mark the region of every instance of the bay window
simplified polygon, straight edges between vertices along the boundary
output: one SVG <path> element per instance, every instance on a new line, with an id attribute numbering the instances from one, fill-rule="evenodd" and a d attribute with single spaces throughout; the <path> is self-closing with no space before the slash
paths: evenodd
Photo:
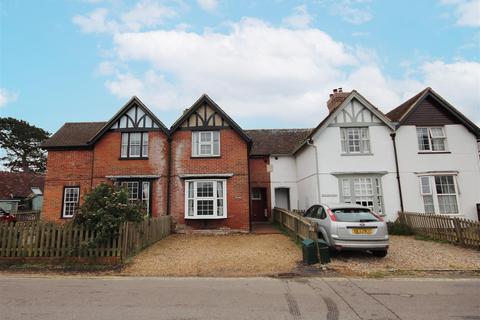
<path id="1" fill-rule="evenodd" d="M 343 177 L 339 179 L 340 186 L 340 201 L 344 203 L 352 203 L 368 207 L 378 213 L 383 213 L 383 196 L 381 182 L 381 178 L 378 176 L 352 176 L 348 177 Z"/>
<path id="2" fill-rule="evenodd" d="M 455 175 L 436 175 L 434 176 L 420 176 L 420 192 L 423 199 L 425 213 L 435 214 L 433 213 L 448 214 L 459 214 L 458 201 L 458 193 L 456 183 Z"/>
<path id="3" fill-rule="evenodd" d="M 127 181 L 122 181 L 118 184 L 126 189 L 129 203 L 141 203 L 147 214 L 147 215 L 151 215 L 150 208 L 150 196 L 151 194 L 150 181 L 129 180 Z"/>
<path id="4" fill-rule="evenodd" d="M 129 132 L 127 133 L 122 133 L 121 138 L 121 158 L 148 158 L 148 132 Z"/>
<path id="5" fill-rule="evenodd" d="M 226 180 L 187 180 L 185 183 L 185 219 L 218 219 L 227 217 L 226 192 Z"/>

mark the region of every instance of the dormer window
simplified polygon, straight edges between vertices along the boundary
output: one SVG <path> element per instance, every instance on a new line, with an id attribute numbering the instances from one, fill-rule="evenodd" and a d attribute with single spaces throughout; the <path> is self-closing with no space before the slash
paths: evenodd
<path id="1" fill-rule="evenodd" d="M 417 133 L 418 147 L 420 151 L 433 152 L 439 152 L 446 151 L 446 138 L 445 133 L 443 127 L 417 127 Z"/>
<path id="2" fill-rule="evenodd" d="M 148 158 L 148 132 L 131 132 L 127 133 L 122 133 L 121 144 L 121 158 Z"/>
<path id="3" fill-rule="evenodd" d="M 220 131 L 192 131 L 192 157 L 211 157 L 220 156 Z"/>

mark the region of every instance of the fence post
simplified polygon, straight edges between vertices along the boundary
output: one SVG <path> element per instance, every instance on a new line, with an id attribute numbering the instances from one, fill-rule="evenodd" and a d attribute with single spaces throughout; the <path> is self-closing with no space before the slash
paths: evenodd
<path id="1" fill-rule="evenodd" d="M 464 241 L 462 231 L 462 230 L 459 219 L 453 218 L 454 228 L 455 226 L 455 231 L 457 235 L 457 240 L 459 243 L 459 244 L 463 246 L 464 245 Z"/>
<path id="2" fill-rule="evenodd" d="M 294 220 L 294 228 L 295 238 L 295 242 L 299 241 L 298 230 L 298 220 L 296 217 Z"/>

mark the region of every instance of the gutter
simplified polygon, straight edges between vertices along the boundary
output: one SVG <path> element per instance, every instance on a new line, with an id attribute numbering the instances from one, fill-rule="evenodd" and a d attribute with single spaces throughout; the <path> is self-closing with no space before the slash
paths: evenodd
<path id="1" fill-rule="evenodd" d="M 312 137 L 306 141 L 306 143 L 307 145 L 313 147 L 315 150 L 315 156 L 316 172 L 315 172 L 317 183 L 317 190 L 318 204 L 322 203 L 321 202 L 320 183 L 319 174 L 318 155 L 318 149 L 316 145 L 314 145 Z"/>
<path id="2" fill-rule="evenodd" d="M 401 181 L 399 171 L 398 155 L 397 154 L 396 142 L 395 137 L 396 139 L 396 132 L 394 132 L 389 135 L 391 136 L 394 150 L 394 154 L 396 170 L 396 176 L 399 194 L 400 199 L 400 203 L 401 211 L 404 212 L 403 196 L 402 194 Z"/>

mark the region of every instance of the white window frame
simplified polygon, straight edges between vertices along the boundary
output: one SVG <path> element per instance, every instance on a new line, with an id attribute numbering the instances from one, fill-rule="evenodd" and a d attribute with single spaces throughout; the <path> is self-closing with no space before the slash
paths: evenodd
<path id="1" fill-rule="evenodd" d="M 128 200 L 131 203 L 136 203 L 141 202 L 145 207 L 146 212 L 149 217 L 151 215 L 150 208 L 150 197 L 151 187 L 152 181 L 138 180 L 124 180 L 119 182 L 119 185 L 126 188 Z M 136 195 L 132 199 L 129 188 L 129 185 L 135 186 L 136 190 Z M 145 194 L 145 190 L 147 191 Z"/>
<path id="2" fill-rule="evenodd" d="M 382 188 L 381 177 L 374 175 L 353 175 L 351 176 L 343 177 L 339 178 L 340 197 L 340 201 L 346 203 L 353 203 L 366 206 L 378 213 L 383 214 L 384 210 L 383 192 Z M 358 191 L 365 190 L 358 195 L 355 186 L 356 182 L 359 187 L 370 185 L 372 187 L 368 190 L 364 188 Z M 365 205 L 366 202 L 371 202 L 372 206 Z M 368 191 L 372 191 L 370 195 Z"/>
<path id="3" fill-rule="evenodd" d="M 121 132 L 121 148 L 120 157 L 123 159 L 141 159 L 148 158 L 148 144 L 149 144 L 148 140 L 149 131 L 145 132 Z M 140 143 L 135 146 L 139 146 L 139 154 L 132 154 L 132 142 L 131 135 L 133 134 L 140 134 Z"/>
<path id="4" fill-rule="evenodd" d="M 341 148 L 342 154 L 350 155 L 353 154 L 371 154 L 371 142 L 369 132 L 369 127 L 340 127 L 341 135 Z M 358 141 L 358 151 L 350 149 L 350 141 Z M 358 139 L 353 140 L 349 139 L 350 133 L 353 135 L 358 135 Z"/>
<path id="5" fill-rule="evenodd" d="M 78 187 L 64 187 L 63 201 L 62 214 L 62 218 L 73 218 L 78 208 L 80 197 L 80 188 Z M 72 200 L 68 200 L 67 197 L 67 192 L 72 191 L 70 190 L 75 190 L 76 192 L 76 199 Z M 72 205 L 73 203 L 74 207 L 74 208 L 72 213 L 67 213 L 67 207 L 70 208 L 72 207 L 66 205 Z"/>
<path id="6" fill-rule="evenodd" d="M 192 131 L 192 157 L 216 157 L 220 156 L 220 131 Z M 210 153 L 202 153 L 202 146 L 209 146 L 211 151 Z M 210 135 L 209 141 L 201 141 L 202 134 L 206 134 Z M 215 134 L 218 139 L 218 152 L 215 152 Z"/>
<path id="7" fill-rule="evenodd" d="M 185 219 L 223 219 L 227 218 L 227 179 L 199 179 L 197 180 L 185 180 Z M 197 186 L 198 182 L 209 182 L 213 183 L 213 197 L 197 197 Z M 197 210 L 198 200 L 209 200 L 213 201 L 213 215 L 197 215 Z M 222 215 L 218 215 L 217 210 L 218 206 L 217 205 L 219 199 L 223 200 L 223 211 Z M 217 197 L 217 182 L 222 182 L 222 197 Z M 194 209 L 192 215 L 189 214 L 189 200 L 192 200 L 194 204 Z M 189 192 L 189 187 L 190 183 L 193 183 L 193 197 L 190 197 Z"/>
<path id="8" fill-rule="evenodd" d="M 445 132 L 445 128 L 440 126 L 441 127 L 437 126 L 434 127 L 416 127 L 417 143 L 417 145 L 419 152 L 427 152 L 431 153 L 442 152 L 448 152 L 447 139 Z M 428 140 L 428 149 L 421 149 L 421 147 L 419 139 L 419 131 L 421 130 L 427 130 Z M 443 141 L 443 147 L 445 147 L 441 150 L 433 150 L 433 144 L 435 139 L 442 139 Z M 442 135 L 438 136 L 434 136 L 433 132 L 434 130 L 432 129 L 440 129 L 442 133 Z"/>
<path id="9" fill-rule="evenodd" d="M 440 174 L 428 175 L 423 175 L 419 176 L 420 186 L 420 193 L 424 206 L 425 213 L 434 214 L 447 216 L 451 215 L 456 216 L 461 214 L 461 211 L 459 199 L 459 194 L 460 196 L 457 180 L 457 176 L 454 174 Z M 455 193 L 450 193 L 438 194 L 437 189 L 435 178 L 438 177 L 452 177 L 453 185 L 455 189 Z M 458 212 L 445 213 L 441 213 L 440 211 L 439 196 L 455 196 L 456 206 Z M 433 211 L 426 209 L 427 203 L 425 202 L 426 198 L 424 197 L 432 197 L 427 199 L 432 199 L 433 204 L 427 204 L 429 205 L 433 205 Z M 430 190 L 425 190 L 423 187 L 428 180 L 428 189 Z M 425 212 L 430 211 L 432 212 Z"/>

